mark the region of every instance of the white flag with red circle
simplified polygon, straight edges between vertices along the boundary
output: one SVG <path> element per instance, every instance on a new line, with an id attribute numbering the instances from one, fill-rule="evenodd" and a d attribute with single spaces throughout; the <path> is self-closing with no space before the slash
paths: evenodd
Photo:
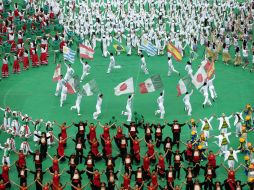
<path id="1" fill-rule="evenodd" d="M 125 94 L 132 93 L 134 93 L 134 88 L 133 77 L 130 78 L 119 84 L 114 88 L 115 95 L 118 96 Z"/>
<path id="2" fill-rule="evenodd" d="M 204 67 L 202 66 L 201 66 L 193 77 L 192 80 L 193 85 L 198 89 L 202 86 L 207 79 L 208 76 L 206 71 Z"/>

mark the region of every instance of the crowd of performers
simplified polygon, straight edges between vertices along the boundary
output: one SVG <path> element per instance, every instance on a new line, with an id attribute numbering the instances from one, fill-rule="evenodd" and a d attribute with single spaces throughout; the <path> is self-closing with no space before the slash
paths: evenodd
<path id="1" fill-rule="evenodd" d="M 2 78 L 9 77 L 9 65 L 12 64 L 12 73 L 19 73 L 22 69 L 20 64 L 23 64 L 23 70 L 29 69 L 30 63 L 34 67 L 48 63 L 48 56 L 54 56 L 54 63 L 59 62 L 61 58 L 59 54 L 65 44 L 73 49 L 82 43 L 94 49 L 101 43 L 102 56 L 106 57 L 109 55 L 108 48 L 116 43 L 125 43 L 127 55 L 131 55 L 133 49 L 137 50 L 137 54 L 141 55 L 140 44 L 142 39 L 146 39 L 154 44 L 158 51 L 158 55 L 164 55 L 168 42 L 172 42 L 180 51 L 183 55 L 187 51 L 186 46 L 190 51 L 190 59 L 193 61 L 200 46 L 205 45 L 207 57 L 211 57 L 217 61 L 219 53 L 222 53 L 222 60 L 226 65 L 232 60 L 235 65 L 241 65 L 245 70 L 253 57 L 253 23 L 254 5 L 253 1 L 246 1 L 241 4 L 234 0 L 222 2 L 215 1 L 213 5 L 206 1 L 197 1 L 181 0 L 172 2 L 164 1 L 132 1 L 127 3 L 123 3 L 119 0 L 113 0 L 106 3 L 99 1 L 67 1 L 62 7 L 57 1 L 43 2 L 25 2 L 18 4 L 6 0 L 0 4 L 1 22 L 0 26 L 2 50 L 5 53 L 2 59 Z M 235 52 L 235 56 L 234 60 L 230 57 L 233 48 Z M 251 67 L 249 71 L 253 71 L 253 67 Z M 52 47 L 49 52 L 49 46 Z"/>
<path id="2" fill-rule="evenodd" d="M 133 189 L 138 190 L 144 189 L 153 190 L 179 190 L 185 188 L 189 190 L 199 190 L 203 189 L 214 190 L 241 190 L 246 184 L 250 189 L 254 189 L 254 162 L 253 157 L 254 147 L 247 137 L 253 129 L 253 108 L 248 104 L 242 112 L 237 112 L 227 116 L 223 114 L 219 116 L 214 115 L 209 118 L 188 121 L 183 124 L 176 119 L 171 123 L 147 123 L 141 115 L 135 113 L 135 121 L 119 125 L 113 121 L 103 124 L 99 122 L 95 124 L 82 121 L 68 125 L 67 123 L 45 122 L 41 119 L 34 120 L 26 114 L 6 108 L 1 108 L 4 114 L 3 121 L 1 128 L 2 132 L 7 134 L 2 136 L 8 139 L 1 139 L 3 153 L 2 162 L 2 173 L 0 179 L 0 189 L 3 190 L 15 186 L 23 190 L 30 188 L 40 190 L 45 190 L 49 189 L 58 190 L 69 187 L 75 190 L 83 189 L 90 185 L 93 190 L 112 190 L 116 189 L 127 190 Z M 190 137 L 181 138 L 181 129 L 187 126 L 190 130 Z M 217 169 L 222 166 L 227 173 L 227 178 L 218 177 Z M 216 124 L 211 120 L 218 120 L 218 135 L 209 134 Z M 240 178 L 244 181 L 236 179 L 236 172 L 242 169 L 247 177 Z M 212 140 L 219 146 L 219 150 L 211 150 L 208 145 Z M 27 157 L 33 157 L 34 167 L 27 167 Z M 239 139 L 239 146 L 234 149 L 230 146 L 230 142 Z M 73 148 L 73 153 L 68 156 L 65 152 L 67 145 Z M 19 183 L 10 178 L 10 172 L 17 173 L 12 175 L 19 178 Z M 44 175 L 52 175 L 52 180 L 47 182 L 43 180 Z M 34 175 L 34 181 L 28 184 L 27 175 Z M 18 137 L 23 140 L 19 148 L 15 142 Z M 49 148 L 55 149 L 55 156 L 48 153 Z M 225 160 L 219 163 L 216 158 L 223 155 Z M 77 131 L 75 136 L 70 135 L 70 128 Z M 47 160 L 52 160 L 52 167 L 44 164 Z M 69 176 L 71 180 L 61 179 L 62 175 Z M 17 160 L 12 159 L 15 154 L 19 155 Z M 238 161 L 239 153 L 242 158 L 243 162 Z M 62 163 L 67 167 L 60 171 Z M 184 178 L 181 172 L 187 173 Z M 107 180 L 102 180 L 104 174 Z M 32 146 L 39 144 L 39 148 Z M 233 121 L 234 128 L 230 126 Z M 104 162 L 105 168 L 101 167 Z M 99 130 L 104 132 L 98 134 Z M 63 185 L 61 181 L 67 182 Z"/>

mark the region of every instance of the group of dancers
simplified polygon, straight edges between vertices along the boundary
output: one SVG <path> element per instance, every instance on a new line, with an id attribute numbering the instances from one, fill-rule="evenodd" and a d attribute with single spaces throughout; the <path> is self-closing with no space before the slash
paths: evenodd
<path id="1" fill-rule="evenodd" d="M 94 190 L 112 190 L 116 189 L 127 190 L 133 189 L 138 190 L 144 189 L 155 190 L 159 189 L 168 190 L 180 190 L 185 187 L 189 190 L 197 189 L 222 190 L 224 186 L 226 190 L 235 190 L 242 189 L 247 184 L 251 190 L 254 186 L 254 170 L 253 145 L 247 135 L 253 131 L 253 108 L 248 104 L 242 112 L 237 112 L 229 116 L 223 114 L 219 116 L 213 115 L 209 118 L 188 121 L 182 124 L 176 119 L 171 123 L 149 123 L 143 118 L 129 124 L 106 123 L 102 125 L 99 121 L 95 124 L 84 121 L 69 124 L 65 123 L 59 124 L 55 121 L 44 122 L 42 118 L 34 120 L 26 114 L 12 110 L 8 107 L 0 109 L 4 112 L 3 123 L 0 130 L 6 135 L 2 134 L 7 139 L 2 139 L 0 147 L 3 151 L 2 162 L 2 173 L 0 177 L 0 189 L 6 189 L 14 185 L 23 190 L 31 188 L 39 190 L 48 189 L 58 190 L 70 187 L 75 190 L 85 189 L 88 185 Z M 213 118 L 219 121 L 218 134 L 210 132 L 215 124 Z M 33 157 L 35 167 L 28 166 L 26 160 L 29 155 Z M 247 175 L 246 179 L 237 180 L 236 173 L 241 171 Z M 240 146 L 232 149 L 230 141 L 239 139 Z M 218 145 L 219 150 L 211 150 L 209 144 L 213 142 Z M 43 175 L 52 175 L 52 181 L 44 182 Z M 10 178 L 10 172 L 16 172 L 20 182 L 15 179 Z M 218 170 L 224 174 L 223 170 L 220 166 L 224 166 L 227 177 L 218 176 Z M 189 135 L 182 136 L 182 131 L 186 127 L 190 129 Z M 66 154 L 67 145 L 74 148 L 70 155 Z M 28 183 L 27 177 L 34 174 L 34 181 Z M 52 166 L 45 166 L 45 160 L 52 160 Z M 224 160 L 220 163 L 215 159 L 219 156 L 224 156 Z M 234 117 L 234 131 L 231 127 L 231 117 Z M 63 180 L 62 176 L 70 176 L 70 180 Z M 53 148 L 55 152 L 55 156 L 49 155 Z M 181 171 L 185 171 L 186 175 L 182 179 Z M 241 153 L 241 162 L 237 159 Z M 64 169 L 60 170 L 60 165 L 64 165 Z M 203 180 L 197 179 L 203 174 Z M 18 160 L 14 160 L 16 154 L 18 155 Z M 101 164 L 106 163 L 105 170 Z M 17 142 L 21 141 L 19 149 Z M 77 131 L 74 136 L 73 129 Z M 227 167 L 223 161 L 227 161 Z M 105 181 L 103 176 L 103 175 L 107 176 Z M 16 165 L 16 170 L 12 167 Z"/>

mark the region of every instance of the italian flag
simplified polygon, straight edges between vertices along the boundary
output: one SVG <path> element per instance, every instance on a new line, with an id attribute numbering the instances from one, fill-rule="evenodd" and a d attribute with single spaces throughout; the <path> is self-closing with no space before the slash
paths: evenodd
<path id="1" fill-rule="evenodd" d="M 180 79 L 178 83 L 177 88 L 178 96 L 179 96 L 186 93 L 191 85 L 191 79 L 189 77 L 185 77 L 185 78 Z"/>
<path id="2" fill-rule="evenodd" d="M 79 79 L 77 75 L 75 76 L 68 81 L 67 82 L 66 84 L 67 90 L 69 94 L 73 94 L 77 92 L 79 89 Z"/>
<path id="3" fill-rule="evenodd" d="M 88 96 L 92 96 L 93 95 L 97 92 L 98 92 L 98 87 L 95 80 L 92 80 L 90 81 L 84 85 L 83 86 L 83 91 L 82 91 L 84 95 Z"/>
<path id="4" fill-rule="evenodd" d="M 140 93 L 142 94 L 156 91 L 157 90 L 163 88 L 162 80 L 161 79 L 160 75 L 154 75 L 143 82 L 139 84 L 140 89 Z"/>
<path id="5" fill-rule="evenodd" d="M 128 79 L 123 82 L 122 82 L 115 87 L 114 90 L 116 96 L 120 96 L 121 95 L 130 93 L 134 93 L 134 88 L 133 77 L 132 77 Z"/>
<path id="6" fill-rule="evenodd" d="M 60 79 L 61 71 L 61 65 L 59 64 L 58 63 L 55 69 L 53 77 L 53 81 L 58 81 Z"/>
<path id="7" fill-rule="evenodd" d="M 93 54 L 94 56 L 95 51 L 91 48 L 82 44 L 79 45 L 80 51 L 80 57 L 83 58 L 92 60 L 93 58 Z"/>

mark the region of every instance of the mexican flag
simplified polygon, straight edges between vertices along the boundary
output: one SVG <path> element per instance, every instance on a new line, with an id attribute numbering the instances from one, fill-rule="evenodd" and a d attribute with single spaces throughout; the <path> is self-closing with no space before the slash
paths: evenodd
<path id="1" fill-rule="evenodd" d="M 79 45 L 80 51 L 80 57 L 83 58 L 92 60 L 93 58 L 93 54 L 94 56 L 95 51 L 91 48 L 82 44 Z"/>
<path id="2" fill-rule="evenodd" d="M 140 93 L 143 93 L 141 94 L 157 91 L 155 90 L 163 88 L 163 85 L 160 75 L 154 75 L 143 82 L 139 84 L 140 89 Z"/>
<path id="3" fill-rule="evenodd" d="M 53 77 L 53 81 L 58 81 L 60 79 L 61 71 L 61 65 L 59 64 L 58 63 L 55 69 Z"/>
<path id="4" fill-rule="evenodd" d="M 134 93 L 134 88 L 133 77 L 130 78 L 119 84 L 114 88 L 115 95 L 118 96 L 125 94 L 132 93 Z"/>
<path id="5" fill-rule="evenodd" d="M 75 76 L 68 81 L 66 83 L 67 90 L 69 94 L 73 94 L 77 92 L 78 90 L 79 92 L 79 78 L 77 75 Z"/>
<path id="6" fill-rule="evenodd" d="M 185 78 L 180 79 L 177 86 L 178 95 L 176 96 L 179 96 L 183 94 L 184 94 L 189 91 L 189 89 L 191 86 L 191 81 L 190 77 L 183 77 Z"/>
<path id="7" fill-rule="evenodd" d="M 197 89 L 201 87 L 204 83 L 206 80 L 208 76 L 206 71 L 204 67 L 202 66 L 201 66 L 193 77 L 192 80 L 192 82 Z"/>
<path id="8" fill-rule="evenodd" d="M 83 84 L 82 94 L 86 95 L 87 96 L 91 96 L 95 94 L 97 91 L 98 93 L 98 87 L 95 80 L 92 80 L 90 81 L 84 85 Z"/>

